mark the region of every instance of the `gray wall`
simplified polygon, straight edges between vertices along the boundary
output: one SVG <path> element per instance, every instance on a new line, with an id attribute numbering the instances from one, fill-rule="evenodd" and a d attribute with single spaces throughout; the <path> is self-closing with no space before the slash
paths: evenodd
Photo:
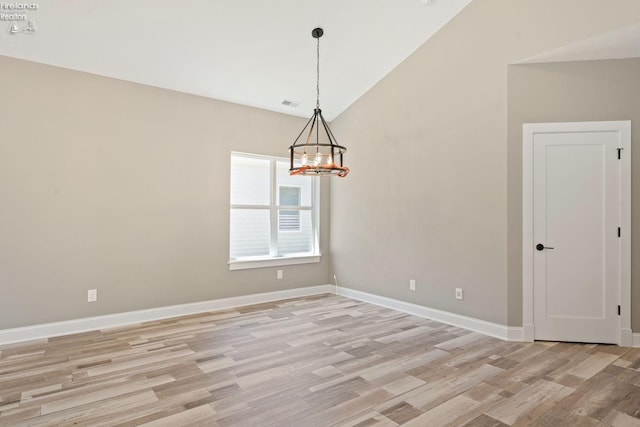
<path id="1" fill-rule="evenodd" d="M 322 185 L 322 263 L 284 267 L 284 280 L 276 280 L 275 268 L 228 271 L 229 177 L 230 150 L 287 156 L 287 148 L 305 123 L 303 119 L 189 95 L 8 58 L 0 57 L 0 220 L 0 329 L 276 290 L 328 283 L 328 231 L 329 185 Z M 98 288 L 99 302 L 88 304 L 86 295 L 89 288 Z"/>
<path id="2" fill-rule="evenodd" d="M 508 93 L 508 63 L 640 21 L 640 1 L 630 0 L 476 0 L 331 124 L 338 140 L 349 148 L 346 159 L 353 172 L 345 180 L 333 180 L 331 196 L 331 266 L 328 261 L 329 184 L 322 185 L 322 264 L 285 267 L 285 279 L 277 282 L 274 269 L 228 271 L 229 154 L 231 150 L 283 155 L 305 120 L 232 104 L 36 64 L 0 57 L 0 246 L 0 329 L 246 294 L 328 283 L 334 271 L 341 285 L 503 324 L 520 325 L 521 285 L 518 269 L 517 179 L 511 124 L 515 114 L 507 103 L 518 103 Z M 99 302 L 86 304 L 86 289 L 98 288 Z M 465 301 L 454 300 L 455 287 L 465 288 Z M 417 291 L 409 291 L 408 279 L 417 279 Z M 634 316 L 634 329 L 640 329 L 638 314 Z M 574 119 L 569 114 L 555 120 Z"/>
<path id="3" fill-rule="evenodd" d="M 577 121 L 632 120 L 632 287 L 632 330 L 640 333 L 640 220 L 640 142 L 640 59 L 616 60 L 560 63 L 513 66 L 509 67 L 509 143 L 508 152 L 509 172 L 508 177 L 509 241 L 509 324 L 521 326 L 522 320 L 522 123 Z"/>
<path id="4" fill-rule="evenodd" d="M 593 0 L 476 0 L 333 122 L 333 130 L 339 141 L 349 148 L 346 160 L 352 171 L 347 180 L 333 183 L 331 218 L 332 267 L 341 285 L 356 289 L 502 324 L 518 325 L 517 310 L 508 310 L 508 301 L 518 299 L 508 286 L 507 264 L 511 259 L 507 230 L 507 64 L 607 31 L 639 22 L 640 1 L 618 0 L 605 3 Z M 455 287 L 465 289 L 465 301 L 454 300 Z M 409 291 L 409 279 L 417 279 L 417 291 Z"/>

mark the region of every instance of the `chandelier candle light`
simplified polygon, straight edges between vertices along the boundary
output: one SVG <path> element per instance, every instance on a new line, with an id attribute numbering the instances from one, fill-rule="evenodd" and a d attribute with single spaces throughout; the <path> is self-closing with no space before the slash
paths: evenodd
<path id="1" fill-rule="evenodd" d="M 324 175 L 344 177 L 349 173 L 349 168 L 343 165 L 343 154 L 347 151 L 346 147 L 339 145 L 324 118 L 319 103 L 319 40 L 324 33 L 322 28 L 316 28 L 312 31 L 312 35 L 317 41 L 317 98 L 316 107 L 313 114 L 294 142 L 289 148 L 290 154 L 290 175 L 304 175 L 313 176 Z"/>

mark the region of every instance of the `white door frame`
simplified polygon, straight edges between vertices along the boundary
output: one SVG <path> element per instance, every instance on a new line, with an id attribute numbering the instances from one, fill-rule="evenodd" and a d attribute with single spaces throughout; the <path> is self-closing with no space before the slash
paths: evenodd
<path id="1" fill-rule="evenodd" d="M 621 306 L 621 316 L 619 316 L 619 330 L 617 340 L 618 345 L 625 346 L 632 346 L 633 340 L 631 325 L 631 144 L 631 121 L 603 121 L 598 122 L 537 123 L 523 125 L 523 325 L 525 341 L 534 341 L 534 296 L 533 273 L 534 246 L 533 237 L 533 154 L 534 135 L 539 133 L 584 132 L 606 132 L 617 131 L 619 136 L 619 143 L 618 147 L 622 148 L 621 157 L 620 182 L 620 215 L 619 222 L 622 232 L 619 240 L 621 257 L 620 266 L 619 302 Z"/>

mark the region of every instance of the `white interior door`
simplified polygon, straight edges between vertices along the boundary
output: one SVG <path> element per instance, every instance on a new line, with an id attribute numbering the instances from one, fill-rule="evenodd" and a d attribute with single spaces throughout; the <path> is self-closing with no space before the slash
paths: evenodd
<path id="1" fill-rule="evenodd" d="M 582 130 L 569 126 L 565 130 L 555 124 L 551 130 L 531 132 L 533 164 L 532 169 L 532 250 L 533 314 L 534 338 L 540 340 L 615 343 L 619 342 L 619 315 L 621 272 L 621 249 L 619 228 L 621 224 L 621 151 L 621 136 L 619 130 L 605 131 L 596 129 Z"/>

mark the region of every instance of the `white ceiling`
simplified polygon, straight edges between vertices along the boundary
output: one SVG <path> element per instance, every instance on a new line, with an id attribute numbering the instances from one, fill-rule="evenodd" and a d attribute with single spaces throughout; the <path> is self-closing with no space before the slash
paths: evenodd
<path id="1" fill-rule="evenodd" d="M 640 57 L 640 24 L 637 24 L 604 33 L 599 35 L 575 42 L 568 45 L 539 54 L 518 62 L 519 64 L 574 61 L 616 59 Z"/>
<path id="2" fill-rule="evenodd" d="M 337 116 L 401 62 L 466 6 L 472 0 L 272 0 L 268 1 L 246 0 L 57 0 L 38 3 L 38 10 L 26 12 L 28 17 L 36 23 L 37 33 L 9 35 L 10 22 L 0 21 L 5 27 L 0 35 L 0 55 L 8 56 L 243 104 L 294 115 L 310 116 L 315 105 L 315 42 L 310 31 L 317 26 L 324 27 L 325 33 L 321 40 L 321 105 L 328 120 Z M 297 108 L 281 105 L 285 99 L 300 103 Z"/>

